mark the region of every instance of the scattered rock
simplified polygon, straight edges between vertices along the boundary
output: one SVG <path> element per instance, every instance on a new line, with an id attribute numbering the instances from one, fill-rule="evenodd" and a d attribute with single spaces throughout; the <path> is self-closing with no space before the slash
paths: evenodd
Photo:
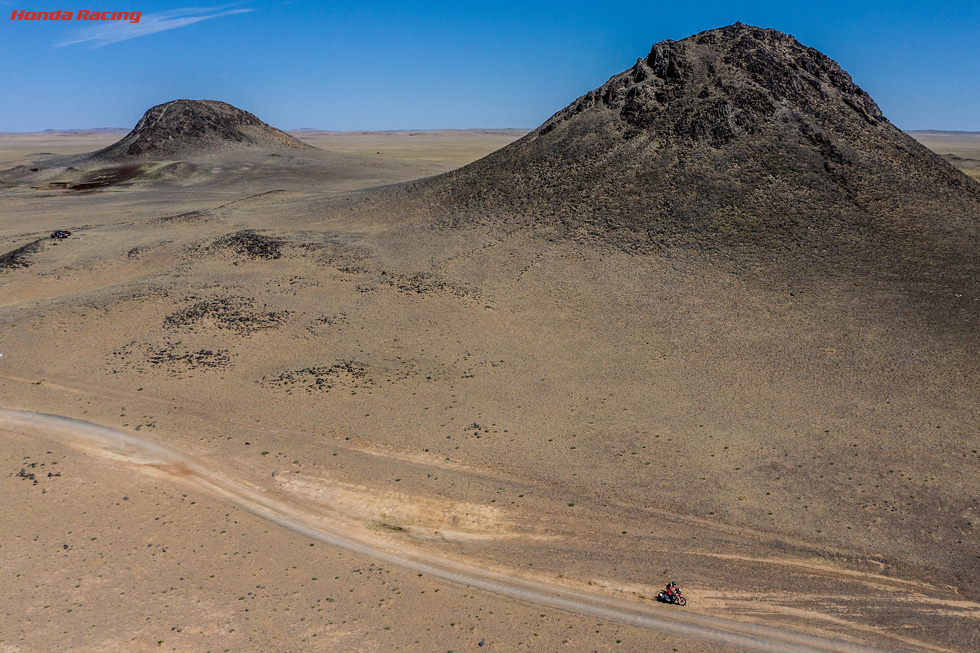
<path id="1" fill-rule="evenodd" d="M 371 387 L 375 385 L 375 381 L 368 376 L 365 365 L 356 361 L 344 360 L 329 366 L 319 366 L 284 372 L 274 377 L 263 377 L 260 382 L 263 385 L 284 388 L 290 388 L 296 386 L 303 387 L 309 394 L 315 391 L 326 392 L 338 387 L 350 388 Z"/>
<path id="2" fill-rule="evenodd" d="M 164 327 L 171 329 L 186 329 L 206 325 L 221 329 L 232 330 L 243 336 L 248 336 L 260 330 L 276 328 L 282 324 L 289 315 L 291 311 L 254 311 L 254 300 L 244 297 L 230 296 L 200 300 L 190 306 L 168 315 L 164 320 Z"/>
<path id="3" fill-rule="evenodd" d="M 32 242 L 0 255 L 0 271 L 29 267 L 31 263 L 30 255 L 39 251 L 43 248 L 45 241 L 43 238 Z"/>
<path id="4" fill-rule="evenodd" d="M 222 237 L 214 241 L 210 249 L 229 249 L 240 255 L 250 259 L 261 259 L 270 260 L 280 258 L 282 254 L 281 249 L 285 241 L 261 234 L 253 230 L 242 230 Z"/>

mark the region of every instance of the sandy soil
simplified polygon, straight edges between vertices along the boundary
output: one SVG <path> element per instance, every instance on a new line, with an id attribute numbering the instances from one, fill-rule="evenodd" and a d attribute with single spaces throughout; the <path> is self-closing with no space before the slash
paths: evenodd
<path id="1" fill-rule="evenodd" d="M 440 172 L 457 168 L 492 152 L 526 134 L 530 130 L 510 129 L 490 130 L 454 130 L 325 132 L 321 131 L 304 131 L 288 132 L 293 136 L 311 145 L 330 151 L 361 156 L 375 156 L 381 159 L 401 161 L 428 168 L 432 166 Z"/>
<path id="2" fill-rule="evenodd" d="M 975 179 L 980 179 L 980 132 L 911 131 L 910 134 L 920 142 L 934 151 L 942 155 L 953 165 Z"/>
<path id="3" fill-rule="evenodd" d="M 0 133 L 0 165 L 7 167 L 25 161 L 35 160 L 52 154 L 67 155 L 86 153 L 103 148 L 119 140 L 121 134 L 111 133 L 77 132 L 70 133 L 62 132 L 43 132 L 39 133 Z"/>
<path id="4" fill-rule="evenodd" d="M 399 551 L 411 550 L 623 601 L 664 616 L 651 599 L 666 580 L 677 579 L 691 600 L 685 613 L 761 624 L 880 649 L 973 650 L 980 617 L 977 540 L 976 357 L 957 335 L 903 312 L 904 300 L 841 284 L 802 291 L 731 274 L 696 252 L 644 259 L 589 246 L 549 241 L 545 233 L 434 230 L 391 207 L 371 214 L 357 210 L 357 189 L 426 175 L 480 153 L 478 136 L 447 133 L 417 149 L 410 135 L 336 136 L 339 150 L 305 169 L 255 160 L 205 164 L 208 178 L 147 181 L 87 192 L 27 183 L 0 188 L 2 254 L 38 241 L 0 273 L 0 406 L 77 418 L 174 447 L 254 492 L 348 524 Z M 0 645 L 12 650 L 337 650 L 458 650 L 487 647 L 503 650 L 720 650 L 716 644 L 475 590 L 335 547 L 268 522 L 188 478 L 69 441 L 48 429 L 6 423 L 3 437 Z M 389 159 L 375 163 L 380 140 L 391 141 Z M 71 228 L 71 239 L 51 243 L 49 232 Z"/>
<path id="5" fill-rule="evenodd" d="M 713 644 L 732 645 L 751 650 L 792 651 L 832 650 L 837 651 L 871 651 L 862 647 L 782 630 L 622 599 L 593 586 L 580 587 L 527 573 L 489 567 L 476 561 L 433 554 L 386 536 L 385 529 L 378 533 L 356 521 L 346 520 L 343 511 L 307 510 L 296 500 L 282 500 L 259 488 L 229 478 L 207 463 L 152 440 L 78 420 L 25 411 L 0 411 L 0 424 L 10 431 L 39 431 L 85 451 L 143 470 L 153 476 L 169 478 L 229 501 L 251 513 L 279 526 L 333 546 L 369 556 L 377 562 L 523 601 L 668 633 L 693 636 Z M 19 473 L 18 478 L 35 481 L 38 473 Z M 647 599 L 657 588 L 647 588 Z"/>

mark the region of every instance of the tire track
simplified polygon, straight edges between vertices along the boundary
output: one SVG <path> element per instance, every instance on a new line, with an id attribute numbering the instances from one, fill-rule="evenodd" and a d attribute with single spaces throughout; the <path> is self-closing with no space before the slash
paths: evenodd
<path id="1" fill-rule="evenodd" d="M 455 583 L 532 603 L 707 642 L 742 648 L 751 651 L 809 653 L 823 652 L 864 653 L 878 650 L 863 645 L 660 606 L 606 596 L 523 576 L 501 569 L 491 569 L 474 562 L 450 559 L 381 539 L 355 524 L 344 522 L 335 516 L 317 513 L 226 477 L 206 462 L 157 442 L 81 420 L 50 414 L 0 408 L 0 429 L 18 432 L 35 429 L 74 445 L 95 450 L 111 458 L 198 488 L 278 525 L 311 538 L 417 572 L 424 573 Z"/>

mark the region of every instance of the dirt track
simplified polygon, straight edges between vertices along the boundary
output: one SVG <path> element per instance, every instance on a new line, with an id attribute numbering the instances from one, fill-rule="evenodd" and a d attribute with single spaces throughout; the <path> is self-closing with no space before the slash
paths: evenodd
<path id="1" fill-rule="evenodd" d="M 0 427 L 7 430 L 40 429 L 49 435 L 151 473 L 162 474 L 215 495 L 276 524 L 326 543 L 370 556 L 385 562 L 475 588 L 542 605 L 709 642 L 758 651 L 869 651 L 873 649 L 845 642 L 700 614 L 693 611 L 621 600 L 521 576 L 510 570 L 486 568 L 469 561 L 458 561 L 393 544 L 335 516 L 313 513 L 299 506 L 269 496 L 262 491 L 228 478 L 206 461 L 196 459 L 168 446 L 95 424 L 60 416 L 18 410 L 0 409 Z"/>

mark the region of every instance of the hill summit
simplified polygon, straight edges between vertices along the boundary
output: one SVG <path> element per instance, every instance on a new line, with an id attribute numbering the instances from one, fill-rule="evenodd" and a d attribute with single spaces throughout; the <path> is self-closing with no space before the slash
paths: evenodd
<path id="1" fill-rule="evenodd" d="M 312 147 L 265 123 L 254 115 L 223 102 L 212 100 L 192 100 L 180 99 L 152 107 L 143 116 L 133 130 L 118 142 L 92 154 L 93 158 L 117 161 L 135 159 L 156 159 L 207 154 L 230 148 L 301 149 L 312 149 Z"/>
<path id="2" fill-rule="evenodd" d="M 460 170 L 419 183 L 408 192 L 450 224 L 504 222 L 547 227 L 574 238 L 597 238 L 633 252 L 688 245 L 711 248 L 758 248 L 768 253 L 791 250 L 794 257 L 852 259 L 855 253 L 898 247 L 920 257 L 948 246 L 947 230 L 965 229 L 975 239 L 980 208 L 980 186 L 891 124 L 874 101 L 833 59 L 781 32 L 737 23 L 680 40 L 659 42 L 630 68 L 570 104 L 524 138 Z"/>

